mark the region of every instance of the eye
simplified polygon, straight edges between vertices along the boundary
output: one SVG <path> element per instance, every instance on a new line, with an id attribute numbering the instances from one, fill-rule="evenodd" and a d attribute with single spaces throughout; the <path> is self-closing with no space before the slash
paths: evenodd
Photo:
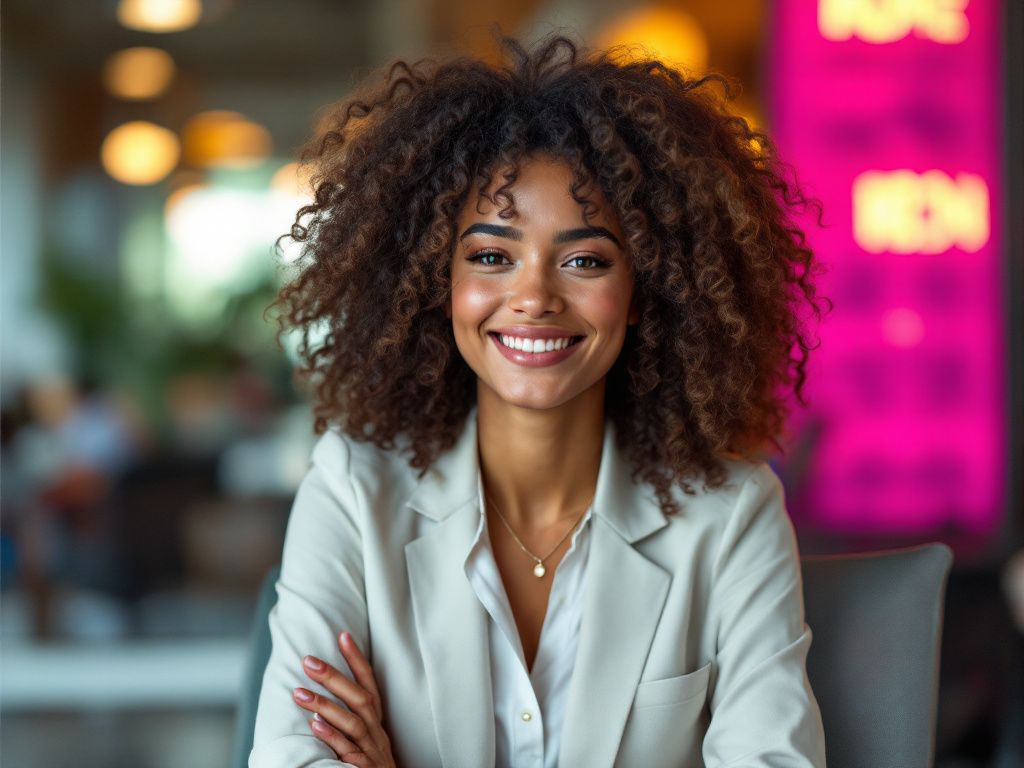
<path id="1" fill-rule="evenodd" d="M 467 261 L 476 262 L 484 266 L 499 266 L 501 259 L 505 258 L 501 252 L 495 251 L 481 251 L 467 257 Z"/>
<path id="2" fill-rule="evenodd" d="M 579 255 L 571 258 L 566 264 L 571 264 L 574 262 L 584 262 L 587 264 L 577 264 L 576 267 L 584 270 L 590 270 L 610 266 L 607 261 L 591 255 Z"/>

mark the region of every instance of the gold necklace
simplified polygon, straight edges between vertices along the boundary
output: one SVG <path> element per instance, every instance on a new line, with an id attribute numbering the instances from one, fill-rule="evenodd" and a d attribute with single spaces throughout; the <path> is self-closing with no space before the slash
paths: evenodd
<path id="1" fill-rule="evenodd" d="M 551 556 L 557 550 L 576 527 L 585 515 L 590 503 L 585 507 L 583 512 L 573 525 L 566 533 L 554 548 L 543 558 L 539 557 L 528 550 L 516 534 L 500 511 L 496 504 L 485 494 L 485 499 L 493 506 L 495 511 L 507 529 L 521 549 L 535 562 L 533 569 L 533 574 L 538 578 L 543 578 L 547 572 L 543 562 Z"/>

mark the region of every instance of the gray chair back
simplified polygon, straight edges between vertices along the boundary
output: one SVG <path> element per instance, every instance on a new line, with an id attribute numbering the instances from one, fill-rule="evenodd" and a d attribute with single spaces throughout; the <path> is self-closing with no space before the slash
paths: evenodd
<path id="1" fill-rule="evenodd" d="M 232 766 L 236 768 L 247 768 L 249 754 L 252 749 L 258 700 L 264 674 L 271 652 L 271 640 L 268 619 L 269 613 L 276 601 L 275 585 L 279 575 L 279 566 L 270 570 L 264 578 L 259 594 L 250 635 L 249 654 L 246 665 L 237 708 Z"/>
<path id="2" fill-rule="evenodd" d="M 822 712 L 826 741 L 828 768 L 929 768 L 933 765 L 939 676 L 939 658 L 946 582 L 953 560 L 952 551 L 944 544 L 934 543 L 910 548 L 848 555 L 802 557 L 803 584 L 807 622 L 814 634 L 807 665 L 809 678 Z M 252 745 L 258 696 L 271 647 L 267 617 L 276 599 L 274 587 L 279 573 L 277 567 L 267 574 L 262 586 L 252 628 L 250 653 L 238 707 L 233 766 L 245 768 Z"/>
<path id="3" fill-rule="evenodd" d="M 953 560 L 952 550 L 944 544 L 933 543 L 909 548 L 866 553 L 802 558 L 806 621 L 814 633 L 807 664 L 809 680 L 821 708 L 826 739 L 827 768 L 930 768 L 934 762 L 935 730 L 938 699 L 940 649 L 946 584 Z"/>

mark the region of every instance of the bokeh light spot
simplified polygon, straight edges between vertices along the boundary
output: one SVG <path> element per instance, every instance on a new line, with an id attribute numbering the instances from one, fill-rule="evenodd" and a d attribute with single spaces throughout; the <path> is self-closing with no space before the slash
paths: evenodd
<path id="1" fill-rule="evenodd" d="M 645 7 L 619 17 L 604 28 L 597 37 L 595 45 L 601 49 L 618 45 L 639 46 L 634 55 L 649 54 L 669 65 L 694 73 L 703 72 L 707 67 L 709 55 L 709 44 L 704 30 L 694 18 L 681 10 L 665 7 Z M 631 58 L 633 53 L 625 56 Z"/>
<path id="2" fill-rule="evenodd" d="M 269 131 L 263 126 L 253 122 L 237 112 L 214 110 L 196 114 L 186 125 L 183 132 L 185 160 L 197 168 L 221 168 L 238 169 L 259 166 L 271 152 L 272 143 Z"/>
<path id="3" fill-rule="evenodd" d="M 104 168 L 111 177 L 125 184 L 146 185 L 155 183 L 165 178 L 177 164 L 180 154 L 180 147 L 177 137 L 172 131 L 147 121 L 126 122 L 112 130 L 104 140 L 101 149 L 101 160 Z"/>
<path id="4" fill-rule="evenodd" d="M 140 31 L 162 33 L 181 31 L 197 24 L 202 14 L 202 5 L 200 0 L 120 0 L 117 9 L 117 19 L 125 27 Z"/>
<path id="5" fill-rule="evenodd" d="M 175 72 L 174 60 L 167 52 L 157 48 L 147 47 L 133 47 L 116 52 L 109 57 L 104 65 L 103 80 L 106 89 L 114 96 L 128 100 L 143 100 L 155 98 L 165 91 L 173 79 Z"/>
<path id="6" fill-rule="evenodd" d="M 919 345 L 924 335 L 924 324 L 920 315 L 912 309 L 906 308 L 895 308 L 886 312 L 882 318 L 882 333 L 885 340 L 896 347 L 909 348 Z"/>

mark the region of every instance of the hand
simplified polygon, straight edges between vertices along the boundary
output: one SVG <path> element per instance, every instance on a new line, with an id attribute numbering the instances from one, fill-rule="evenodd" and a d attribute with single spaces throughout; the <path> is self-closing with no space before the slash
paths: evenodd
<path id="1" fill-rule="evenodd" d="M 300 707 L 315 714 L 309 724 L 314 734 L 332 748 L 339 759 L 362 768 L 395 768 L 389 738 L 381 725 L 382 713 L 381 698 L 370 665 L 348 632 L 342 632 L 338 639 L 339 646 L 356 679 L 352 680 L 327 663 L 309 655 L 303 659 L 304 670 L 309 677 L 319 683 L 345 703 L 351 711 L 347 711 L 333 701 L 304 688 L 296 688 L 292 697 Z"/>

